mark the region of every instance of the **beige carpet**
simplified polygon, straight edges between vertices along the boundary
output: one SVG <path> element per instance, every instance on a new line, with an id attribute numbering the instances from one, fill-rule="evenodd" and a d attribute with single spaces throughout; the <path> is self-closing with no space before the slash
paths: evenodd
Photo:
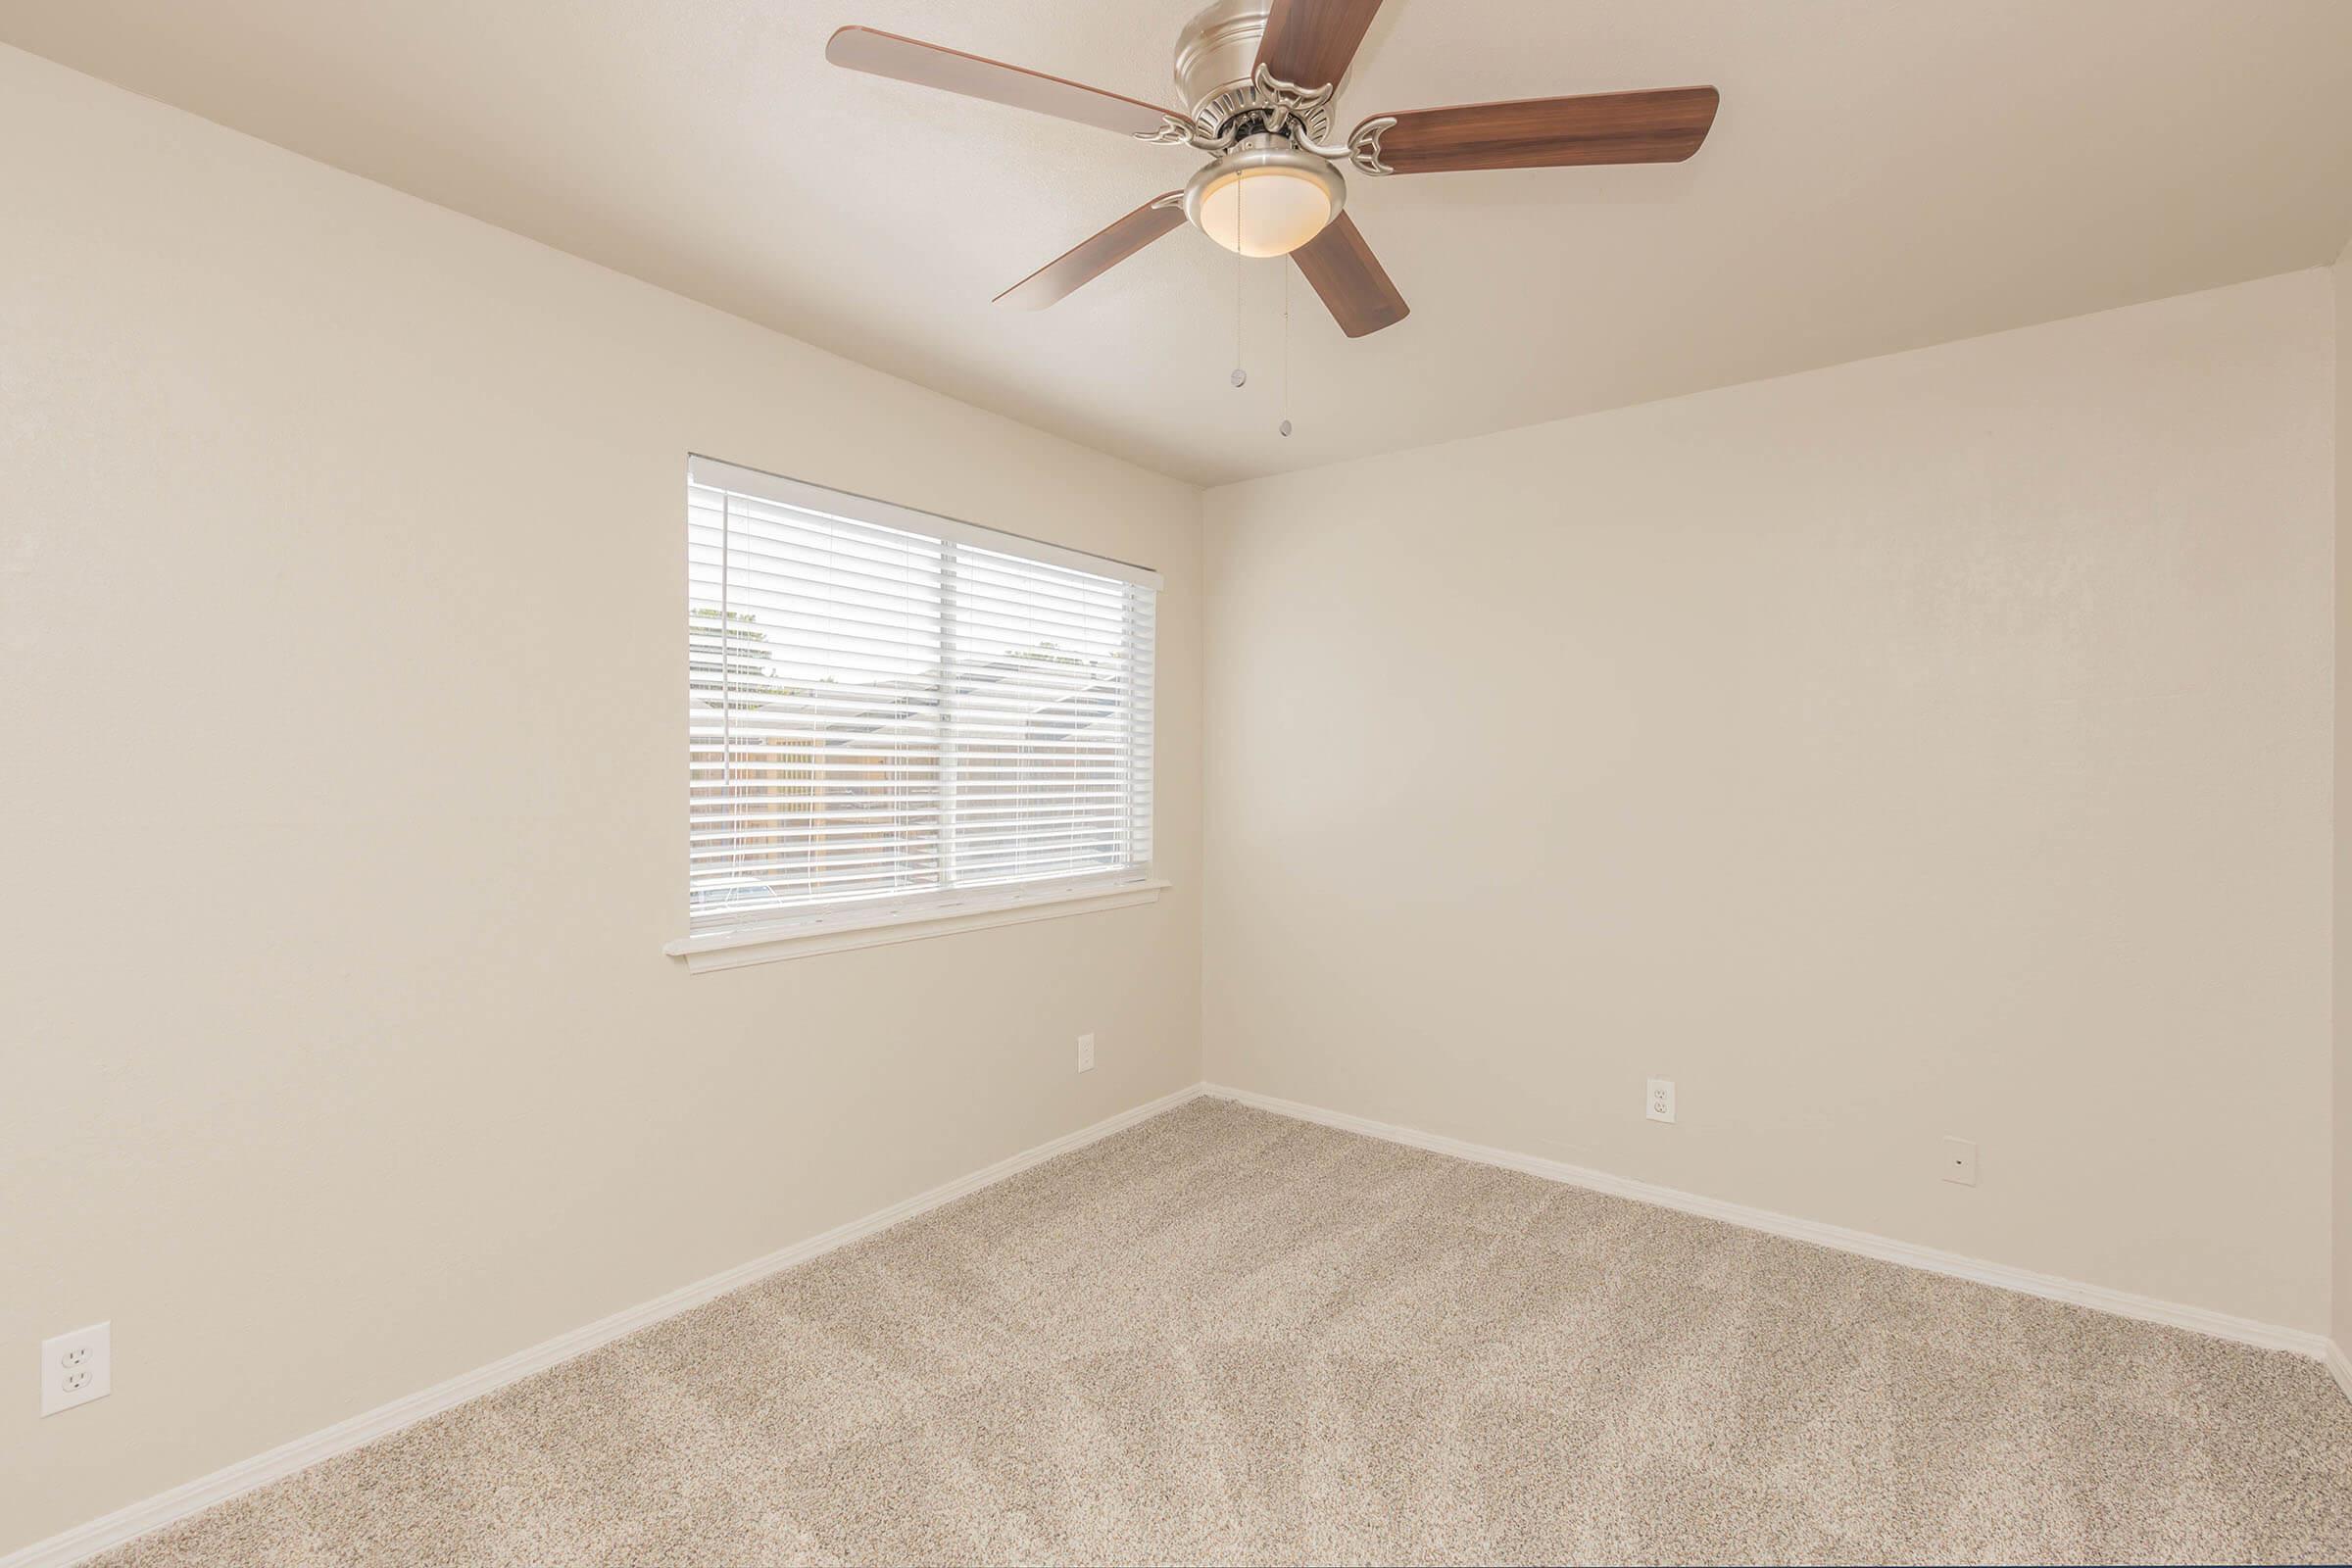
<path id="1" fill-rule="evenodd" d="M 2352 1558 L 2352 1407 L 2317 1364 L 1931 1276 L 1205 1100 L 235 1502 L 102 1559 L 111 1564 L 549 1564 L 1850 1561 Z"/>

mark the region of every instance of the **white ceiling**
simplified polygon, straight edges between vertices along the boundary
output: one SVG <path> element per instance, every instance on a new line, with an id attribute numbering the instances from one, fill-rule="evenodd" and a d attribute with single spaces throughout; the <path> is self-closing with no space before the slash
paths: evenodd
<path id="1" fill-rule="evenodd" d="M 990 297 L 1143 200 L 1180 185 L 1199 155 L 827 67 L 821 47 L 835 25 L 859 22 L 1165 103 L 1173 36 L 1199 0 L 0 0 L 0 39 L 945 391 L 1186 478 L 1212 483 L 1841 362 L 2332 261 L 2352 231 L 2352 0 L 1386 0 L 1336 118 L 1463 101 L 1712 82 L 1724 96 L 1711 140 L 1688 165 L 1351 179 L 1349 209 L 1414 310 L 1399 327 L 1350 343 L 1285 265 L 1237 261 L 1184 228 L 1042 315 L 993 308 Z M 1289 439 L 1279 438 L 1284 276 L 1291 304 Z M 1249 386 L 1231 388 L 1239 288 Z"/>

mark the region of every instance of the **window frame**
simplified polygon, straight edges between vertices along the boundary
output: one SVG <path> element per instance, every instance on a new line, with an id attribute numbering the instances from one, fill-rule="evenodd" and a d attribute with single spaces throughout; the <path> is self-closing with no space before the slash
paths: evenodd
<path id="1" fill-rule="evenodd" d="M 1062 876 L 929 888 L 747 911 L 740 921 L 695 923 L 691 859 L 686 863 L 685 935 L 664 945 L 664 952 L 700 972 L 1152 903 L 1171 884 L 1157 875 L 1156 772 L 1158 758 L 1155 692 L 1145 733 L 1151 767 L 1143 810 L 1150 861 Z M 987 551 L 1160 592 L 1164 581 L 1152 568 L 694 454 L 686 464 L 690 528 L 694 488 L 714 488 L 791 509 Z M 1156 612 L 1146 653 L 1156 662 Z M 686 584 L 689 609 L 697 602 L 691 573 Z M 689 760 L 695 752 L 689 724 Z"/>

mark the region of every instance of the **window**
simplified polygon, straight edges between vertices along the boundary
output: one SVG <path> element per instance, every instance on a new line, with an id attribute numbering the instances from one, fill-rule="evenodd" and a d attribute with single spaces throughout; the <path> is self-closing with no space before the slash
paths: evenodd
<path id="1" fill-rule="evenodd" d="M 752 929 L 828 930 L 1109 893 L 1148 882 L 1152 849 L 1153 619 L 1157 574 L 1141 568 L 696 457 L 687 474 L 690 940 L 671 949 L 691 955 Z"/>

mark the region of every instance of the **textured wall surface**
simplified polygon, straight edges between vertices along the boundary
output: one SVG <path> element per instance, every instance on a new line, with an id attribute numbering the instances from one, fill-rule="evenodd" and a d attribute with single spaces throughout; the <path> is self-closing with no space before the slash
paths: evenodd
<path id="1" fill-rule="evenodd" d="M 0 1344 L 26 1379 L 0 1406 L 0 1549 L 81 1521 L 844 1222 L 1198 1079 L 1199 493 L 16 52 L 0 54 Z M 693 450 L 1161 568 L 1158 850 L 1175 889 L 1154 905 L 691 978 L 660 950 L 685 928 L 684 463 Z M 114 1322 L 113 1396 L 43 1422 L 28 1391 L 35 1341 L 103 1318 Z M 1095 1030 L 1102 1065 L 1076 1077 L 1072 1041 Z"/>
<path id="2" fill-rule="evenodd" d="M 2335 744 L 2334 1020 L 2333 1298 L 2331 1334 L 2339 1348 L 2352 1352 L 2352 639 L 2345 636 L 2347 617 L 2352 615 L 2352 246 L 2332 268 L 2337 354 L 2335 396 L 2336 616 L 2334 740 Z"/>
<path id="3" fill-rule="evenodd" d="M 1211 1080 L 2080 1280 L 2312 1331 L 2328 1320 L 2332 332 L 2328 272 L 2312 270 L 1984 339 L 1209 492 L 1204 1053 Z M 1938 1180 L 1945 1135 L 1981 1143 L 1980 1186 Z M 1643 1120 L 1643 1081 L 1679 1081 L 1679 1123 Z"/>

